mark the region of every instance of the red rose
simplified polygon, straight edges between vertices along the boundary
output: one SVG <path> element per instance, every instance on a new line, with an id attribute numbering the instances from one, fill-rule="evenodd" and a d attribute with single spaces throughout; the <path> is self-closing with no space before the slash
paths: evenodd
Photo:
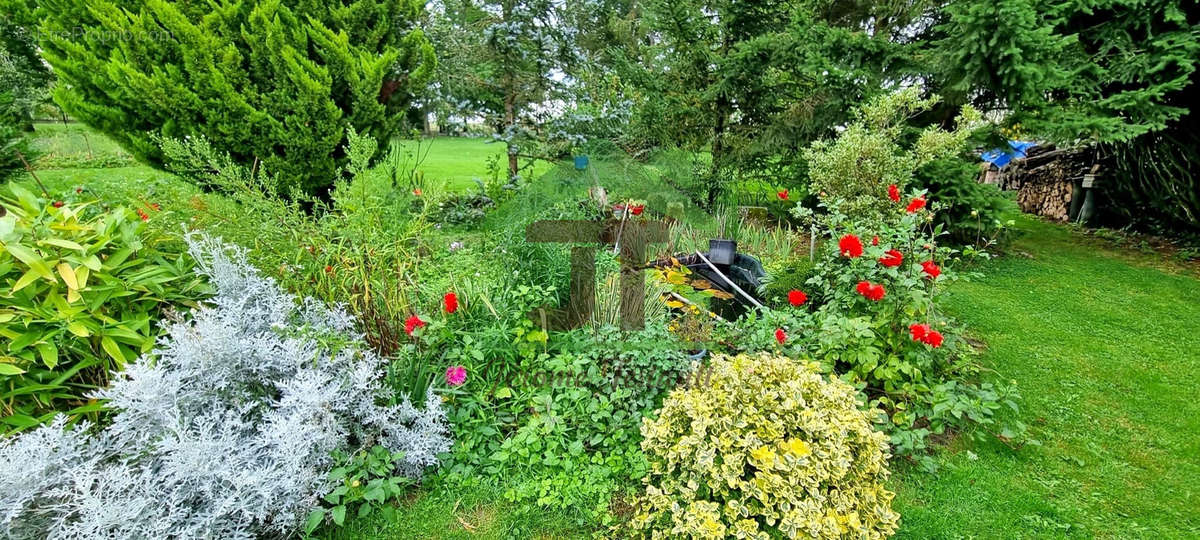
<path id="1" fill-rule="evenodd" d="M 886 291 L 882 284 L 872 284 L 867 281 L 862 281 L 857 284 L 856 289 L 859 294 L 872 301 L 879 301 L 885 296 Z"/>
<path id="2" fill-rule="evenodd" d="M 644 209 L 644 205 L 635 205 L 630 207 L 631 213 L 635 216 L 641 215 Z"/>
<path id="3" fill-rule="evenodd" d="M 930 279 L 934 279 L 938 277 L 941 272 L 940 267 L 931 260 L 926 261 L 921 263 L 923 271 Z"/>
<path id="4" fill-rule="evenodd" d="M 780 345 L 784 344 L 787 338 L 787 336 L 783 329 L 777 328 L 775 332 L 775 338 Z"/>
<path id="5" fill-rule="evenodd" d="M 804 292 L 797 290 L 791 290 L 788 294 L 788 299 L 789 303 L 793 306 L 799 306 L 804 304 L 807 300 L 807 296 Z"/>
<path id="6" fill-rule="evenodd" d="M 891 200 L 895 202 L 899 202 L 901 198 L 900 197 L 900 193 L 897 185 L 892 184 L 888 186 L 888 195 Z"/>
<path id="7" fill-rule="evenodd" d="M 929 324 L 912 324 L 909 328 L 913 341 L 924 342 L 925 338 L 930 331 Z"/>
<path id="8" fill-rule="evenodd" d="M 420 319 L 417 315 L 412 315 L 406 320 L 405 325 L 405 330 L 407 335 L 411 336 L 416 329 L 424 327 L 426 323 Z"/>
<path id="9" fill-rule="evenodd" d="M 941 333 L 935 330 L 929 330 L 924 338 L 924 342 L 929 345 L 935 348 L 940 347 L 943 342 L 943 337 Z"/>
<path id="10" fill-rule="evenodd" d="M 55 208 L 60 208 L 64 206 L 64 202 L 62 201 L 56 201 L 51 205 Z"/>
<path id="11" fill-rule="evenodd" d="M 871 246 L 878 246 L 880 241 L 880 238 L 876 235 L 877 236 L 873 236 L 871 244 L 873 245 Z"/>
<path id="12" fill-rule="evenodd" d="M 452 291 L 446 293 L 443 298 L 444 304 L 444 308 L 447 313 L 452 314 L 456 312 L 458 308 L 458 301 L 456 293 Z"/>
<path id="13" fill-rule="evenodd" d="M 919 196 L 921 197 L 914 198 L 909 204 L 906 209 L 908 213 L 914 213 L 919 211 L 923 209 L 926 204 L 926 200 L 924 196 Z"/>
<path id="14" fill-rule="evenodd" d="M 903 258 L 902 254 L 898 250 L 892 249 L 885 252 L 885 255 L 878 260 L 884 266 L 890 268 L 896 267 L 902 264 Z"/>
<path id="15" fill-rule="evenodd" d="M 788 200 L 789 198 L 789 189 L 785 189 L 778 192 L 777 193 L 778 198 L 781 200 Z"/>
<path id="16" fill-rule="evenodd" d="M 859 238 L 852 234 L 848 234 L 839 239 L 839 252 L 844 256 L 855 258 L 861 256 L 863 252 L 863 246 Z"/>

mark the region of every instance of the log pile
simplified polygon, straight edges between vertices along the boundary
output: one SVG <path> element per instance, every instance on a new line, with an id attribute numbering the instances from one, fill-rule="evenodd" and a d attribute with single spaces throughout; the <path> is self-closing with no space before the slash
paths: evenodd
<path id="1" fill-rule="evenodd" d="M 1023 212 L 1039 215 L 1058 221 L 1067 221 L 1069 216 L 1073 187 L 1092 166 L 1092 152 L 1085 148 L 1057 149 L 1051 145 L 1032 147 L 1025 158 L 1014 160 L 999 173 L 998 184 L 1001 189 L 1017 191 L 1017 202 Z"/>

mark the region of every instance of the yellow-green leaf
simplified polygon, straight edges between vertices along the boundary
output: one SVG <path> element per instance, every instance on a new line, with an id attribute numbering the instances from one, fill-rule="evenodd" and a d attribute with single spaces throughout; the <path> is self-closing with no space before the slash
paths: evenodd
<path id="1" fill-rule="evenodd" d="M 80 322 L 76 321 L 68 324 L 67 329 L 74 334 L 79 337 L 89 337 L 91 334 L 85 325 Z"/>
<path id="2" fill-rule="evenodd" d="M 8 244 L 3 247 L 17 259 L 26 264 L 32 270 L 36 271 L 38 275 L 52 281 L 56 281 L 49 267 L 43 259 L 27 247 L 19 244 Z"/>
<path id="3" fill-rule="evenodd" d="M 42 359 L 44 365 L 48 368 L 52 369 L 57 366 L 58 356 L 57 348 L 53 344 L 47 343 L 37 344 L 36 348 Z"/>
<path id="4" fill-rule="evenodd" d="M 14 285 L 12 292 L 15 293 L 36 281 L 40 277 L 37 272 L 31 269 L 24 274 Z"/>
<path id="5" fill-rule="evenodd" d="M 68 249 L 79 250 L 84 250 L 85 247 L 75 242 L 68 240 L 56 238 L 51 238 L 38 241 L 38 245 L 51 245 Z"/>
<path id="6" fill-rule="evenodd" d="M 75 272 L 70 265 L 64 261 L 57 264 L 57 269 L 64 282 L 69 289 L 75 290 L 79 288 Z"/>
<path id="7" fill-rule="evenodd" d="M 87 282 L 90 275 L 90 270 L 85 266 L 80 266 L 75 269 L 76 278 L 78 287 L 76 287 L 80 290 L 84 290 L 87 286 Z"/>
<path id="8" fill-rule="evenodd" d="M 101 346 L 109 356 L 113 358 L 116 362 L 118 367 L 124 366 L 125 360 L 124 356 L 116 342 L 107 336 L 103 336 L 101 339 Z"/>
<path id="9" fill-rule="evenodd" d="M 0 375 L 19 375 L 25 373 L 25 371 L 14 365 L 5 363 L 0 363 Z"/>

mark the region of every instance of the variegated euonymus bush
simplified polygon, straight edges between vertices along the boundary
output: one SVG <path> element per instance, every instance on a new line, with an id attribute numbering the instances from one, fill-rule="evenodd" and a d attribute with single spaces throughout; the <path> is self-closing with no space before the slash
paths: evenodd
<path id="1" fill-rule="evenodd" d="M 404 453 L 399 473 L 416 477 L 451 445 L 440 399 L 430 392 L 422 410 L 405 399 L 395 400 L 380 382 L 381 361 L 353 331 L 353 317 L 309 299 L 301 302 L 247 264 L 241 250 L 195 234 L 187 239 L 199 272 L 209 279 L 218 294 L 188 320 L 173 322 L 155 349 L 114 376 L 112 386 L 95 394 L 116 411 L 109 426 L 97 430 L 84 423 L 68 428 L 62 418 L 43 428 L 0 442 L 0 538 L 246 538 L 293 535 L 304 517 L 333 486 L 328 479 L 332 451 L 351 452 L 376 445 Z"/>
<path id="2" fill-rule="evenodd" d="M 889 507 L 894 494 L 886 490 L 887 437 L 873 429 L 870 417 L 858 405 L 855 389 L 841 380 L 823 375 L 817 364 L 764 354 L 729 357 L 716 356 L 696 384 L 674 390 L 664 403 L 657 419 L 644 419 L 642 447 L 652 468 L 645 479 L 646 494 L 637 499 L 631 526 L 637 535 L 658 538 L 762 538 L 831 537 L 882 538 L 894 533 L 900 516 Z"/>

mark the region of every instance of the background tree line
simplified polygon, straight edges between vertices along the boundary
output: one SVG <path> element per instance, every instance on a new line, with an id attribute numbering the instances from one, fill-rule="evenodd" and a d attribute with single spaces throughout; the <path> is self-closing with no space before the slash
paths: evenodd
<path id="1" fill-rule="evenodd" d="M 531 160 L 557 158 L 605 142 L 637 156 L 668 147 L 696 152 L 696 202 L 711 207 L 740 182 L 763 182 L 800 191 L 807 183 L 803 148 L 845 126 L 851 106 L 909 85 L 943 99 L 936 108 L 909 120 L 913 128 L 950 123 L 961 106 L 971 104 L 995 122 L 996 129 L 973 142 L 979 148 L 1013 137 L 1069 145 L 1093 145 L 1112 167 L 1105 187 L 1109 209 L 1143 225 L 1198 232 L 1197 134 L 1186 125 L 1195 100 L 1196 62 L 1200 55 L 1197 4 L 1178 0 L 1049 2 L 1045 0 L 857 2 L 830 0 L 755 2 L 688 0 L 359 0 L 332 3 L 286 0 L 235 3 L 151 0 L 125 0 L 100 4 L 78 0 L 2 0 L 6 20 L 0 24 L 0 70 L 8 125 L 27 126 L 36 102 L 51 94 L 67 114 L 104 132 L 149 164 L 161 164 L 160 137 L 202 136 L 243 164 L 260 164 L 279 176 L 281 189 L 321 195 L 344 166 L 347 127 L 383 140 L 436 121 L 443 133 L 479 126 L 508 149 L 501 173 L 518 180 Z"/>

